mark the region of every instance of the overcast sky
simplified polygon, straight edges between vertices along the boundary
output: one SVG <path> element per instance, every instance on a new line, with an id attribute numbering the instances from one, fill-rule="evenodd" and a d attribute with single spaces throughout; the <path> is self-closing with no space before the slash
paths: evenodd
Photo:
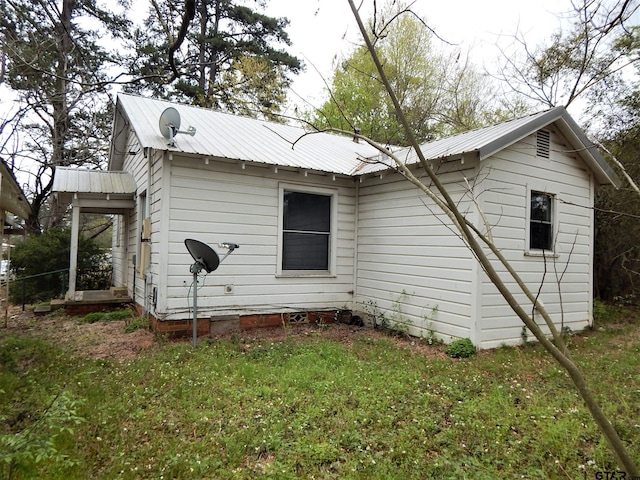
<path id="1" fill-rule="evenodd" d="M 499 56 L 495 44 L 500 41 L 504 46 L 517 31 L 525 35 L 529 42 L 537 43 L 561 26 L 560 16 L 570 11 L 570 0 L 539 0 L 533 1 L 511 0 L 459 0 L 449 1 L 415 0 L 412 8 L 426 19 L 430 27 L 448 42 L 459 44 L 464 50 L 472 48 L 472 57 L 479 63 L 491 63 Z M 329 79 L 334 67 L 334 60 L 348 53 L 355 43 L 360 41 L 360 35 L 347 0 L 269 0 L 267 13 L 274 16 L 286 16 L 291 23 L 287 30 L 293 43 L 290 52 L 302 58 L 307 65 L 307 71 L 296 79 L 293 88 L 295 92 L 319 105 L 324 86 L 322 75 Z M 372 0 L 364 0 L 365 18 L 370 15 Z"/>

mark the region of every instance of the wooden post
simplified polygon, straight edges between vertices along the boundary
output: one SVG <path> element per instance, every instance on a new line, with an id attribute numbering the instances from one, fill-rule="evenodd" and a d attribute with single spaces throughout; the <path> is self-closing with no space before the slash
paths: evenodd
<path id="1" fill-rule="evenodd" d="M 69 282 L 68 299 L 72 301 L 75 299 L 77 274 L 78 254 L 78 249 L 80 214 L 80 208 L 76 203 L 77 198 L 75 198 L 72 207 L 72 225 L 71 234 L 70 257 Z"/>

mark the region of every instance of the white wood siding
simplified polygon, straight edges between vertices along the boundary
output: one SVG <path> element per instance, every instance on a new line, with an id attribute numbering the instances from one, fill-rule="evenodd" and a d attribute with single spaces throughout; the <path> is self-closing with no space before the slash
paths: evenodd
<path id="1" fill-rule="evenodd" d="M 136 272 L 138 260 L 134 266 L 133 259 L 134 255 L 139 259 L 139 239 L 141 235 L 139 221 L 139 202 L 140 196 L 144 191 L 148 196 L 148 169 L 149 161 L 144 150 L 140 148 L 134 133 L 130 130 L 127 145 L 129 146 L 127 150 L 138 152 L 134 155 L 126 156 L 122 169 L 132 174 L 136 184 L 136 208 L 132 209 L 129 214 L 122 217 L 123 233 L 126 237 L 122 243 L 122 252 L 119 259 L 120 267 L 127 275 L 122 279 L 134 301 L 145 306 L 145 286 L 144 279 Z M 146 154 L 153 154 L 153 150 L 148 150 Z"/>
<path id="2" fill-rule="evenodd" d="M 483 162 L 479 177 L 487 177 L 476 186 L 476 195 L 482 199 L 482 208 L 488 218 L 496 245 L 535 294 L 540 290 L 540 298 L 560 329 L 563 325 L 572 329 L 582 329 L 590 322 L 591 302 L 591 260 L 593 223 L 591 189 L 591 177 L 586 168 L 565 145 L 568 144 L 551 128 L 551 159 L 535 157 L 536 136 L 532 135 Z M 502 344 L 515 344 L 522 341 L 522 324 L 484 273 L 479 270 L 480 292 L 482 304 L 482 317 L 480 321 L 481 343 L 484 348 L 496 347 Z M 526 231 L 529 227 L 526 214 L 529 190 L 543 191 L 555 196 L 555 212 L 558 228 L 553 257 L 526 255 Z M 515 292 L 517 286 L 508 276 L 504 268 L 499 265 L 498 270 Z M 521 293 L 518 297 L 527 310 L 531 312 L 531 303 Z M 559 290 L 557 276 L 562 275 L 566 268 Z M 528 338 L 532 339 L 531 333 L 527 332 Z"/>
<path id="3" fill-rule="evenodd" d="M 137 184 L 137 202 L 144 191 L 151 220 L 151 260 L 146 277 L 134 276 L 133 255 L 139 255 L 140 213 L 137 207 L 121 219 L 119 247 L 114 249 L 114 283 L 127 285 L 135 300 L 161 319 L 191 318 L 191 258 L 184 245 L 185 238 L 195 238 L 216 248 L 218 242 L 229 241 L 241 245 L 218 269 L 199 281 L 199 314 L 203 317 L 232 313 L 243 314 L 340 308 L 346 306 L 364 313 L 380 312 L 390 321 L 404 323 L 410 333 L 423 336 L 434 332 L 446 341 L 467 337 L 483 348 L 521 342 L 522 325 L 487 278 L 446 217 L 422 193 L 397 174 L 367 177 L 360 181 L 329 175 L 299 173 L 285 169 L 231 162 L 180 157 L 161 151 L 137 149 L 138 153 L 127 157 L 122 168 L 132 174 Z M 535 293 L 543 281 L 545 258 L 526 254 L 528 190 L 539 190 L 555 195 L 558 226 L 555 257 L 546 259 L 546 275 L 540 297 L 558 323 L 574 329 L 585 327 L 591 320 L 593 217 L 593 179 L 583 164 L 564 146 L 566 142 L 551 128 L 551 159 L 535 157 L 535 136 L 531 136 L 481 162 L 452 163 L 442 166 L 441 178 L 468 218 L 478 225 L 479 216 L 468 194 L 465 176 L 470 181 L 498 247 Z M 328 276 L 277 276 L 279 201 L 280 184 L 326 188 L 337 195 L 337 233 L 331 248 L 336 254 L 335 270 Z M 562 309 L 554 268 L 564 275 L 561 285 Z M 135 136 L 130 133 L 128 145 L 136 146 Z M 224 293 L 228 285 L 233 293 Z"/>
<path id="4" fill-rule="evenodd" d="M 221 256 L 224 252 L 217 247 L 217 243 L 226 241 L 238 243 L 240 247 L 223 262 L 218 269 L 201 280 L 198 292 L 198 307 L 200 316 L 234 313 L 244 314 L 338 308 L 346 304 L 350 305 L 353 299 L 355 200 L 352 180 L 338 178 L 334 181 L 331 176 L 310 174 L 306 176 L 300 173 L 249 165 L 243 170 L 239 164 L 211 160 L 208 165 L 201 159 L 174 159 L 168 163 L 170 172 L 170 193 L 163 191 L 162 197 L 169 205 L 162 222 L 168 222 L 167 233 L 168 246 L 165 262 L 166 288 L 159 292 L 166 297 L 158 300 L 157 317 L 164 319 L 190 318 L 189 309 L 192 302 L 190 266 L 193 262 L 184 245 L 185 238 L 193 238 L 211 245 Z M 302 186 L 306 185 L 331 189 L 337 196 L 338 226 L 336 252 L 336 271 L 331 275 L 288 277 L 277 277 L 276 272 L 278 241 L 278 228 L 279 186 L 281 182 Z M 225 286 L 231 286 L 234 293 L 225 293 Z"/>
<path id="5" fill-rule="evenodd" d="M 358 249 L 357 294 L 358 309 L 368 314 L 381 313 L 392 323 L 402 323 L 412 334 L 426 336 L 432 331 L 448 342 L 452 338 L 470 337 L 473 318 L 473 260 L 468 249 L 456 235 L 449 219 L 420 191 L 397 174 L 381 178 L 366 178 L 359 188 L 359 198 L 357 240 Z M 441 176 L 452 196 L 461 200 L 460 208 L 464 211 L 470 209 L 470 215 L 474 215 L 468 200 L 464 199 L 466 190 L 461 172 L 453 172 Z M 467 169 L 463 175 L 473 176 L 474 169 Z"/>

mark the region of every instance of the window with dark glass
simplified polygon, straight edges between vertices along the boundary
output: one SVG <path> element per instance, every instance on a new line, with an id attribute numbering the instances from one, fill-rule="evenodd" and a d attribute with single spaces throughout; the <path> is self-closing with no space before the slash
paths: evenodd
<path id="1" fill-rule="evenodd" d="M 331 213 L 331 196 L 290 191 L 284 191 L 282 270 L 329 270 L 329 256 Z"/>
<path id="2" fill-rule="evenodd" d="M 553 250 L 553 196 L 545 193 L 533 191 L 531 193 L 530 222 L 530 229 L 529 244 L 530 249 Z"/>

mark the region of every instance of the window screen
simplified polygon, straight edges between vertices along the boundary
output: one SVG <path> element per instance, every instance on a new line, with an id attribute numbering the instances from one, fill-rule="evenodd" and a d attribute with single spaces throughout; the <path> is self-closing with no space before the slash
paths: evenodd
<path id="1" fill-rule="evenodd" d="M 331 217 L 331 196 L 288 191 L 284 191 L 283 226 L 283 259 L 282 270 L 329 270 L 329 248 Z"/>

